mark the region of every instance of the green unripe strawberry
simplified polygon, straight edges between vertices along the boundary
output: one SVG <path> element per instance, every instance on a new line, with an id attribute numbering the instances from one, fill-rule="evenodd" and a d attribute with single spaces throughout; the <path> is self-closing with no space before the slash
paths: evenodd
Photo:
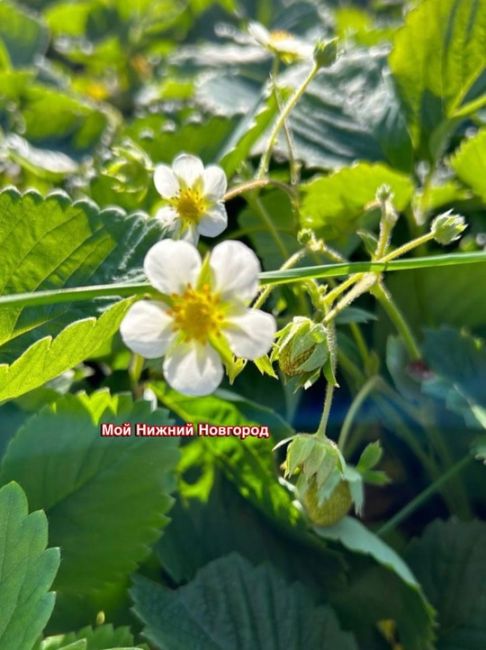
<path id="1" fill-rule="evenodd" d="M 348 482 L 341 480 L 333 491 L 330 496 L 322 505 L 318 506 L 317 489 L 316 481 L 313 480 L 310 487 L 303 496 L 303 504 L 309 517 L 314 524 L 318 526 L 332 526 L 341 520 L 350 510 L 352 503 L 352 498 Z"/>

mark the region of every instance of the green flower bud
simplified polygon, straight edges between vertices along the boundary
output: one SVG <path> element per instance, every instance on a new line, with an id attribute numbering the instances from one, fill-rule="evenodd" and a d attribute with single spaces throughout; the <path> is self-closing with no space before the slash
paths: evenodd
<path id="1" fill-rule="evenodd" d="M 326 330 L 322 324 L 317 324 L 307 318 L 297 317 L 280 332 L 278 346 L 277 344 L 279 366 L 283 373 L 290 377 L 315 372 L 323 367 L 328 357 Z"/>
<path id="2" fill-rule="evenodd" d="M 330 67 L 337 59 L 337 49 L 338 39 L 334 38 L 328 41 L 320 41 L 315 45 L 314 52 L 314 60 L 320 68 Z"/>
<path id="3" fill-rule="evenodd" d="M 380 203 L 384 203 L 388 201 L 392 201 L 394 197 L 393 191 L 390 186 L 386 184 L 382 184 L 382 185 L 378 187 L 376 194 L 376 200 Z"/>
<path id="4" fill-rule="evenodd" d="M 463 216 L 452 213 L 452 211 L 447 212 L 439 215 L 432 221 L 431 228 L 431 232 L 436 242 L 446 245 L 460 238 L 462 232 L 466 229 L 467 225 Z"/>

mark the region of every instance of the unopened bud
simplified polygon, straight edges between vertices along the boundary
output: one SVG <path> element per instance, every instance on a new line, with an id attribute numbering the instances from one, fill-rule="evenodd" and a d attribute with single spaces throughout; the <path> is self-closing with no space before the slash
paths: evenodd
<path id="1" fill-rule="evenodd" d="M 394 196 L 392 189 L 389 185 L 384 184 L 377 188 L 376 199 L 379 203 L 384 203 L 393 200 Z"/>
<path id="2" fill-rule="evenodd" d="M 464 217 L 460 215 L 454 214 L 450 211 L 439 215 L 432 221 L 431 228 L 431 232 L 436 242 L 446 245 L 460 238 L 461 235 L 467 227 Z"/>
<path id="3" fill-rule="evenodd" d="M 296 317 L 282 332 L 278 346 L 278 355 L 279 367 L 285 375 L 292 377 L 314 372 L 323 367 L 328 357 L 327 340 L 325 328 L 322 324 L 317 324 L 308 318 Z"/>
<path id="4" fill-rule="evenodd" d="M 330 67 L 337 59 L 337 51 L 338 39 L 334 38 L 328 41 L 320 41 L 315 45 L 314 52 L 314 60 L 320 68 Z"/>

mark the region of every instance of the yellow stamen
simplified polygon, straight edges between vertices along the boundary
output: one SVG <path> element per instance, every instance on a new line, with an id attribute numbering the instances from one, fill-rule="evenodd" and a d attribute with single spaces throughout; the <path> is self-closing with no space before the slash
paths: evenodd
<path id="1" fill-rule="evenodd" d="M 207 201 L 198 189 L 193 187 L 188 187 L 181 190 L 177 196 L 171 202 L 182 219 L 191 223 L 192 224 L 197 224 L 200 219 L 205 213 L 207 211 L 208 205 Z"/>
<path id="2" fill-rule="evenodd" d="M 270 44 L 277 46 L 282 42 L 289 41 L 293 41 L 295 40 L 294 36 L 290 33 L 284 30 L 275 30 L 270 32 Z"/>
<path id="3" fill-rule="evenodd" d="M 175 330 L 180 332 L 186 341 L 196 340 L 201 343 L 207 343 L 211 335 L 219 335 L 225 316 L 223 306 L 218 295 L 212 292 L 208 284 L 199 289 L 195 289 L 189 286 L 182 295 L 172 295 L 172 304 L 168 313 L 173 317 Z"/>

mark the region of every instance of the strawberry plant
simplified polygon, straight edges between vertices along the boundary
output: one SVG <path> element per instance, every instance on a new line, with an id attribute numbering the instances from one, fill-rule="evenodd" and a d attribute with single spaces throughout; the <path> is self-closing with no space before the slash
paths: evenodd
<path id="1" fill-rule="evenodd" d="M 483 650 L 486 646 L 486 541 L 484 473 L 486 458 L 486 0 L 151 0 L 0 0 L 0 650 Z"/>

